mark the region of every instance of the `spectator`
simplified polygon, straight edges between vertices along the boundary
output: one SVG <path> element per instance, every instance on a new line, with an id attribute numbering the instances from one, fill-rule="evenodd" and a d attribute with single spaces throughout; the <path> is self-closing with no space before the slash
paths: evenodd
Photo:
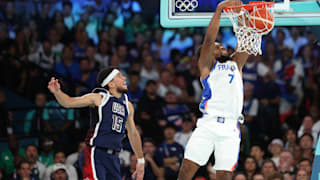
<path id="1" fill-rule="evenodd" d="M 124 44 L 120 44 L 117 48 L 117 49 L 116 53 L 119 59 L 119 67 L 121 71 L 122 72 L 123 72 L 127 73 L 129 68 L 130 68 L 130 64 L 128 54 L 128 49 L 126 45 Z"/>
<path id="2" fill-rule="evenodd" d="M 134 105 L 136 107 L 137 104 L 141 98 L 143 94 L 142 90 L 139 86 L 140 77 L 139 72 L 133 71 L 134 72 L 129 72 L 129 81 L 128 92 L 127 92 L 129 99 Z"/>
<path id="3" fill-rule="evenodd" d="M 296 168 L 295 170 L 294 158 L 291 152 L 287 150 L 283 150 L 280 154 L 279 166 L 280 167 L 278 168 L 281 173 L 289 172 L 287 173 L 291 174 L 295 174 Z"/>
<path id="4" fill-rule="evenodd" d="M 278 172 L 277 172 L 270 178 L 268 179 L 271 180 L 284 180 L 284 178 L 282 174 Z"/>
<path id="5" fill-rule="evenodd" d="M 174 92 L 169 91 L 166 93 L 165 100 L 167 104 L 162 108 L 163 110 L 164 119 L 159 121 L 160 126 L 164 127 L 165 125 L 169 123 L 172 123 L 179 129 L 177 130 L 181 130 L 183 115 L 187 113 L 189 113 L 189 108 L 184 104 L 178 104 L 178 98 Z"/>
<path id="6" fill-rule="evenodd" d="M 265 180 L 264 176 L 262 175 L 264 174 L 258 173 L 257 173 L 253 175 L 253 179 L 251 180 Z"/>
<path id="7" fill-rule="evenodd" d="M 245 176 L 246 175 L 240 172 L 238 173 L 236 173 L 233 178 L 233 180 L 247 180 L 247 177 Z"/>
<path id="8" fill-rule="evenodd" d="M 66 160 L 65 153 L 62 151 L 56 151 L 54 154 L 54 164 L 48 167 L 45 173 L 45 175 L 44 180 L 50 180 L 52 173 L 55 172 L 57 166 L 64 165 L 66 169 L 65 168 L 68 178 L 68 180 L 77 180 L 78 178 L 78 176 L 76 170 L 73 165 L 66 164 Z"/>
<path id="9" fill-rule="evenodd" d="M 257 81 L 258 81 L 259 77 L 264 77 L 266 74 L 271 73 L 269 68 L 264 64 L 262 62 L 262 56 L 255 56 L 251 55 L 248 59 L 243 68 L 243 79 L 245 83 L 249 83 L 253 85 L 256 85 Z"/>
<path id="10" fill-rule="evenodd" d="M 258 172 L 258 167 L 259 169 L 257 162 L 254 157 L 249 156 L 249 157 L 246 158 L 244 162 L 244 173 L 246 176 L 248 180 L 252 180 L 253 179 L 253 175 Z"/>
<path id="11" fill-rule="evenodd" d="M 41 141 L 41 151 L 38 159 L 41 163 L 47 167 L 51 166 L 53 163 L 53 153 L 54 155 L 53 148 L 54 142 L 46 136 L 45 136 L 40 139 Z"/>
<path id="12" fill-rule="evenodd" d="M 163 178 L 164 174 L 163 162 L 162 159 L 157 156 L 156 157 L 155 150 L 156 152 L 156 147 L 152 139 L 150 138 L 145 138 L 143 142 L 143 151 L 145 155 L 146 162 L 145 173 L 144 178 L 149 180 L 154 180 Z"/>
<path id="13" fill-rule="evenodd" d="M 39 180 L 39 178 L 37 177 L 32 176 L 30 164 L 27 161 L 23 160 L 23 161 L 19 163 L 17 171 L 17 177 L 14 177 L 13 180 Z"/>
<path id="14" fill-rule="evenodd" d="M 75 80 L 73 79 L 78 79 L 77 77 L 79 76 L 80 72 L 80 68 L 79 63 L 75 62 L 73 59 L 72 55 L 72 51 L 71 47 L 67 46 L 66 45 L 63 49 L 62 56 L 62 61 L 56 64 L 55 68 L 55 72 L 59 74 L 58 75 L 63 77 L 70 81 Z"/>
<path id="15" fill-rule="evenodd" d="M 263 165 L 264 160 L 263 158 L 265 153 L 261 146 L 257 144 L 255 144 L 251 146 L 250 155 L 250 156 L 254 157 L 257 163 L 259 168 L 262 168 L 262 163 Z"/>
<path id="16" fill-rule="evenodd" d="M 273 139 L 271 143 L 269 145 L 268 149 L 272 156 L 271 159 L 275 164 L 277 168 L 279 166 L 280 154 L 283 148 L 283 144 L 282 140 L 278 139 Z"/>
<path id="17" fill-rule="evenodd" d="M 313 116 L 308 115 L 304 117 L 302 124 L 299 129 L 298 132 L 298 136 L 300 139 L 302 135 L 306 133 L 310 134 L 312 135 L 314 140 L 317 140 L 318 138 L 319 133 L 320 131 L 318 131 L 316 125 L 314 128 L 314 121 L 312 117 Z M 318 141 L 314 142 L 313 146 L 315 147 L 317 142 Z"/>
<path id="18" fill-rule="evenodd" d="M 47 103 L 43 113 L 44 124 L 46 128 L 46 133 L 52 134 L 56 142 L 59 138 L 60 142 L 60 143 L 65 144 L 68 138 L 65 133 L 72 127 L 74 119 L 74 116 L 73 109 L 66 109 L 62 108 L 60 104 L 59 104 L 54 100 L 52 100 Z"/>
<path id="19" fill-rule="evenodd" d="M 159 78 L 159 74 L 156 69 L 154 65 L 155 63 L 153 57 L 151 55 L 147 55 L 143 57 L 143 63 L 140 74 L 141 78 L 142 81 L 146 82 L 150 80 L 152 80 L 157 81 Z"/>
<path id="20" fill-rule="evenodd" d="M 301 170 L 305 170 L 307 173 L 308 177 L 311 177 L 312 169 L 312 161 L 311 161 L 308 159 L 301 159 L 297 165 L 298 171 Z"/>
<path id="21" fill-rule="evenodd" d="M 296 56 L 300 48 L 306 44 L 308 43 L 307 38 L 306 38 L 302 36 L 300 36 L 298 27 L 292 27 L 290 32 L 291 36 L 291 37 L 286 38 L 284 42 L 284 43 L 286 46 L 290 46 L 293 50 L 293 52 L 294 56 Z"/>
<path id="22" fill-rule="evenodd" d="M 144 93 L 137 106 L 136 118 L 134 119 L 140 120 L 141 127 L 143 132 L 146 137 L 152 137 L 156 142 L 160 142 L 162 141 L 161 136 L 161 131 L 158 124 L 158 121 L 161 116 L 163 116 L 162 107 L 164 103 L 163 99 L 161 97 L 157 96 L 157 91 L 156 82 L 152 80 L 150 80 L 146 83 L 146 87 Z"/>
<path id="23" fill-rule="evenodd" d="M 165 169 L 165 175 L 164 175 L 166 180 L 170 180 L 177 179 L 178 175 L 178 173 L 182 160 L 184 151 L 182 146 L 174 141 L 174 135 L 176 132 L 175 126 L 172 124 L 167 124 L 165 128 L 164 129 L 164 134 L 165 140 L 158 148 L 158 152 L 157 156 L 159 156 L 164 159 L 163 160 L 164 165 Z"/>
<path id="24" fill-rule="evenodd" d="M 77 151 L 73 153 L 68 156 L 67 155 L 66 164 L 67 164 L 75 166 L 75 164 L 79 161 L 79 157 L 81 153 L 86 145 L 85 142 L 81 141 L 78 145 L 78 147 Z"/>
<path id="25" fill-rule="evenodd" d="M 182 127 L 181 131 L 176 133 L 174 137 L 174 140 L 182 146 L 185 147 L 190 137 L 191 137 L 194 126 L 194 122 L 192 120 L 190 116 L 186 115 L 183 118 L 182 123 Z"/>
<path id="26" fill-rule="evenodd" d="M 96 50 L 95 46 L 91 45 L 87 45 L 89 46 L 86 49 L 86 57 L 83 58 L 90 60 L 89 61 L 89 68 L 90 70 L 99 71 L 99 63 L 95 57 L 96 51 Z M 79 60 L 81 60 L 80 58 Z"/>
<path id="27" fill-rule="evenodd" d="M 0 169 L 3 169 L 6 176 L 8 177 L 13 174 L 15 169 L 14 162 L 15 161 L 20 158 L 24 156 L 24 151 L 20 146 L 19 148 L 19 143 L 17 138 L 15 134 L 13 134 L 13 131 L 11 127 L 9 127 L 8 130 L 8 138 L 9 150 L 5 151 L 2 152 L 0 156 Z"/>
<path id="28" fill-rule="evenodd" d="M 75 167 L 76 168 L 79 179 L 83 178 L 82 177 L 82 162 L 83 164 L 82 160 L 83 152 L 82 154 L 84 147 L 85 149 L 86 144 L 83 141 L 79 143 L 78 146 L 77 152 L 75 152 L 71 154 L 68 157 L 67 155 L 66 163 L 67 165 L 71 165 Z"/>
<path id="29" fill-rule="evenodd" d="M 265 179 L 267 180 L 273 176 L 277 171 L 277 169 L 275 163 L 271 160 L 265 160 L 262 165 L 261 172 L 263 174 L 264 178 Z"/>
<path id="30" fill-rule="evenodd" d="M 101 40 L 98 45 L 98 50 L 94 57 L 99 64 L 99 69 L 105 68 L 105 67 L 109 66 L 110 52 L 110 47 L 109 43 L 105 40 Z"/>
<path id="31" fill-rule="evenodd" d="M 26 160 L 30 163 L 29 164 L 31 172 L 31 176 L 39 179 L 43 179 L 46 168 L 43 164 L 38 161 L 38 150 L 36 146 L 34 145 L 28 145 L 25 149 Z"/>
<path id="32" fill-rule="evenodd" d="M 281 93 L 279 89 L 279 86 L 272 80 L 273 76 L 268 74 L 262 78 L 263 80 L 258 82 L 256 86 L 255 93 L 260 103 L 259 105 L 258 118 L 259 119 L 257 128 L 261 130 L 257 139 L 271 138 L 279 136 L 280 136 L 281 129 L 280 131 L 279 110 L 279 106 Z"/>
<path id="33" fill-rule="evenodd" d="M 304 134 L 300 137 L 299 144 L 302 150 L 302 158 L 306 158 L 312 161 L 314 156 L 313 141 L 313 136 L 309 134 L 306 133 Z"/>
<path id="34" fill-rule="evenodd" d="M 309 180 L 310 178 L 310 176 L 308 176 L 307 172 L 304 170 L 298 170 L 296 177 L 296 180 Z"/>
<path id="35" fill-rule="evenodd" d="M 136 157 L 134 153 L 131 153 L 130 156 L 130 163 L 129 167 L 126 167 L 123 171 L 122 179 L 125 180 L 133 180 L 136 178 L 132 176 L 136 169 L 137 158 Z"/>
<path id="36" fill-rule="evenodd" d="M 84 27 L 77 26 L 76 28 L 75 37 L 75 42 L 73 43 L 74 49 L 73 55 L 76 60 L 79 60 L 85 57 L 86 55 L 86 50 L 88 46 L 88 37 L 87 33 L 84 28 Z"/>
<path id="37" fill-rule="evenodd" d="M 51 52 L 52 47 L 49 41 L 48 40 L 44 40 L 42 41 L 42 45 L 38 50 L 38 51 L 33 54 L 29 55 L 28 59 L 32 62 L 44 69 L 44 70 L 49 71 L 53 70 L 53 69 L 55 65 L 58 61 L 57 57 Z"/>
<path id="38" fill-rule="evenodd" d="M 37 109 L 34 109 L 28 112 L 25 117 L 24 131 L 25 135 L 38 135 L 42 132 L 44 128 L 43 123 L 43 107 L 44 109 L 46 102 L 47 104 L 47 99 L 46 94 L 42 93 L 37 93 L 35 99 L 35 104 Z"/>
<path id="39" fill-rule="evenodd" d="M 244 103 L 243 108 L 245 119 L 245 123 L 248 127 L 250 133 L 252 137 L 253 137 L 257 136 L 258 132 L 258 128 L 254 127 L 257 125 L 257 120 L 256 118 L 258 114 L 259 105 L 259 101 L 255 98 L 253 96 L 253 90 L 254 86 L 252 84 L 246 83 L 244 85 Z"/>
<path id="40" fill-rule="evenodd" d="M 84 58 L 80 60 L 80 68 L 79 81 L 82 83 L 78 85 L 76 89 L 76 94 L 81 94 L 79 95 L 85 94 L 93 90 L 96 86 L 97 72 L 90 69 L 90 63 L 88 59 L 89 58 Z"/>
<path id="41" fill-rule="evenodd" d="M 60 41 L 60 36 L 55 28 L 51 28 L 53 29 L 50 29 L 49 34 L 49 41 L 51 45 L 51 50 L 52 54 L 56 57 L 59 57 L 59 59 L 62 55 L 62 53 L 64 46 Z"/>
<path id="42" fill-rule="evenodd" d="M 65 165 L 64 164 L 56 163 L 58 164 L 54 164 L 53 171 L 51 174 L 51 179 L 54 180 L 68 180 L 69 178 L 68 179 L 67 169 Z"/>
<path id="43" fill-rule="evenodd" d="M 286 144 L 285 142 L 284 149 L 291 151 L 289 152 L 294 152 L 296 146 L 298 146 L 297 141 L 297 135 L 295 130 L 293 129 L 288 129 L 285 134 Z"/>
<path id="44" fill-rule="evenodd" d="M 173 92 L 179 97 L 183 94 L 182 93 L 181 89 L 174 85 L 173 84 L 174 75 L 169 71 L 167 70 L 163 70 L 161 73 L 160 77 L 159 82 L 157 93 L 160 97 L 164 98 L 168 91 L 172 91 Z"/>

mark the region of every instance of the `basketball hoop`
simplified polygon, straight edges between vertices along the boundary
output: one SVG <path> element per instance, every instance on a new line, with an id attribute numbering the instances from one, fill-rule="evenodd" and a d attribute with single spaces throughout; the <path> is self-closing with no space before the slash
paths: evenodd
<path id="1" fill-rule="evenodd" d="M 256 2 L 251 2 L 245 5 L 228 7 L 224 8 L 224 13 L 228 16 L 231 21 L 233 25 L 233 29 L 235 33 L 237 38 L 238 44 L 236 51 L 239 52 L 245 52 L 249 54 L 257 55 L 258 54 L 262 55 L 261 46 L 261 42 L 262 36 L 269 33 L 272 29 L 274 25 L 274 18 L 272 12 L 274 6 L 274 2 L 268 2 L 258 1 Z"/>

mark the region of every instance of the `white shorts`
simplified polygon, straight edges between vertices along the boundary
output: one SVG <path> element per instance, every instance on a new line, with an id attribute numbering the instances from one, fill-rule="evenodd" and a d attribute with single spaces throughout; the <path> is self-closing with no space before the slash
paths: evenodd
<path id="1" fill-rule="evenodd" d="M 211 117 L 205 116 L 199 119 L 198 118 L 197 126 L 189 140 L 187 145 L 186 145 L 184 158 L 192 161 L 196 163 L 201 166 L 205 165 L 213 151 L 215 156 L 215 162 L 214 169 L 216 170 L 233 171 L 236 167 L 239 156 L 241 136 L 239 124 L 236 119 L 230 119 L 218 117 Z"/>

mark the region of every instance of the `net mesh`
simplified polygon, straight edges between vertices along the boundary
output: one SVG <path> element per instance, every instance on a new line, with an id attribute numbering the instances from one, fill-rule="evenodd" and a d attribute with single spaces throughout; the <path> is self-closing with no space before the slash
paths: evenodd
<path id="1" fill-rule="evenodd" d="M 272 6 L 269 4 L 260 4 L 262 3 L 254 5 L 252 4 L 247 6 L 231 7 L 224 10 L 225 14 L 229 17 L 233 25 L 233 29 L 237 38 L 238 43 L 236 51 L 239 52 L 245 52 L 249 54 L 255 55 L 262 54 L 261 47 L 261 42 L 262 36 L 268 33 L 272 30 L 273 26 L 273 21 L 274 23 L 272 12 Z M 256 21 L 259 20 L 259 27 L 256 26 Z M 265 21 L 263 20 L 268 19 Z M 263 14 L 260 13 L 263 12 Z"/>

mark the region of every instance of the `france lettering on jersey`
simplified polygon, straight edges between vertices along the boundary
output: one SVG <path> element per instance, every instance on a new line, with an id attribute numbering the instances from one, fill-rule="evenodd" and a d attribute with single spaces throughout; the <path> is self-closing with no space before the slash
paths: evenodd
<path id="1" fill-rule="evenodd" d="M 127 94 L 123 94 L 121 98 L 117 98 L 111 95 L 107 90 L 98 88 L 92 92 L 98 93 L 102 95 L 102 104 L 98 107 L 92 108 L 90 114 L 90 129 L 88 135 L 86 139 L 87 144 L 99 147 L 112 149 L 117 151 L 121 151 L 121 142 L 124 138 L 125 128 L 126 121 L 129 114 L 128 102 L 128 98 Z"/>
<path id="2" fill-rule="evenodd" d="M 203 100 L 201 102 L 199 106 L 200 111 L 205 115 L 208 114 L 208 115 L 226 117 L 233 118 L 237 117 L 241 115 L 243 104 L 243 83 L 237 64 L 233 61 L 229 61 L 222 63 L 216 61 L 211 71 L 207 77 L 201 81 L 203 86 L 203 92 L 202 96 Z"/>

